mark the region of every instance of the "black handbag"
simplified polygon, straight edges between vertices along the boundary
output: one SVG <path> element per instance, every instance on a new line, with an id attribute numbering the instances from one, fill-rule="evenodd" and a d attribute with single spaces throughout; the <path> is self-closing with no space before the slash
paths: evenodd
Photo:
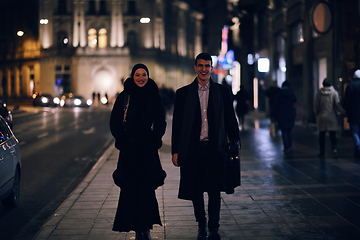
<path id="1" fill-rule="evenodd" d="M 232 142 L 234 143 L 230 143 L 230 147 L 229 152 L 226 156 L 225 163 L 225 175 L 226 187 L 225 192 L 228 194 L 232 194 L 236 191 L 234 190 L 236 187 L 241 185 L 241 177 L 240 156 L 239 152 L 240 148 L 240 143 L 238 142 Z"/>

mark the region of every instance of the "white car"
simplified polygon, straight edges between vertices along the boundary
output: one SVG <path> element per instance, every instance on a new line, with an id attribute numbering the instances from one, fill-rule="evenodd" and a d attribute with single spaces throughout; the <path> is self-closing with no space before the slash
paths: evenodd
<path id="1" fill-rule="evenodd" d="M 19 142 L 13 133 L 4 119 L 0 115 L 0 199 L 2 203 L 5 207 L 16 207 L 18 204 L 20 192 L 20 184 L 21 164 Z"/>

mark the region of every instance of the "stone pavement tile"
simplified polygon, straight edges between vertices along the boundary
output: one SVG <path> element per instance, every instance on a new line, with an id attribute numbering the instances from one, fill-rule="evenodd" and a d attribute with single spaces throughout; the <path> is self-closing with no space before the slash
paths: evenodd
<path id="1" fill-rule="evenodd" d="M 273 221 L 269 217 L 264 214 L 263 216 L 249 216 L 248 214 L 244 213 L 237 215 L 232 215 L 237 223 L 240 225 L 245 224 L 271 224 Z"/>
<path id="2" fill-rule="evenodd" d="M 181 240 L 188 239 L 192 239 L 192 240 L 196 239 L 198 228 L 197 230 L 197 225 L 193 224 L 195 225 L 189 226 L 167 226 L 165 229 L 165 233 L 166 239 L 170 240 L 181 239 Z"/>
<path id="3" fill-rule="evenodd" d="M 95 219 L 98 214 L 98 209 L 70 209 L 67 214 L 61 221 L 66 221 L 69 219 Z"/>
<path id="4" fill-rule="evenodd" d="M 50 236 L 47 240 L 85 240 L 87 239 L 87 235 L 73 234 L 75 235 L 65 235 L 61 236 L 61 235 Z"/>
<path id="5" fill-rule="evenodd" d="M 277 228 L 274 228 L 270 229 L 247 229 L 249 230 L 242 229 L 241 232 L 244 236 L 256 237 L 261 236 L 284 236 L 283 232 L 279 229 Z"/>
<path id="6" fill-rule="evenodd" d="M 90 233 L 91 228 L 63 228 L 61 229 L 55 228 L 51 235 L 54 236 L 65 236 L 82 235 L 86 235 Z"/>
<path id="7" fill-rule="evenodd" d="M 78 229 L 82 228 L 85 229 L 91 229 L 93 226 L 93 219 L 80 219 L 82 220 L 76 219 L 68 219 L 66 220 L 61 222 L 57 225 L 56 229 L 60 230 L 69 229 Z"/>
<path id="8" fill-rule="evenodd" d="M 103 206 L 103 201 L 99 202 L 91 201 L 87 202 L 89 201 L 83 202 L 78 201 L 76 202 L 75 202 L 71 209 L 73 210 L 82 209 L 90 210 L 93 209 L 97 210 L 97 209 L 101 208 L 102 204 Z"/>
<path id="9" fill-rule="evenodd" d="M 339 227 L 333 228 L 335 227 L 329 228 L 320 228 L 321 231 L 327 236 L 332 239 L 339 239 L 354 240 L 358 240 L 360 235 L 359 234 L 359 230 L 356 228 L 352 226 L 345 226 L 343 227 Z"/>

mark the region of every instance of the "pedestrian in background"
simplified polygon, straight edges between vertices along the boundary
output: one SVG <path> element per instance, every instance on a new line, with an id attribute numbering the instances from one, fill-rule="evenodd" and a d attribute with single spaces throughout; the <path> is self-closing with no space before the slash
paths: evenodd
<path id="1" fill-rule="evenodd" d="M 265 91 L 265 95 L 268 97 L 269 101 L 270 118 L 272 123 L 276 122 L 275 121 L 274 112 L 273 114 L 274 104 L 275 100 L 278 93 L 279 93 L 280 89 L 277 84 L 277 81 L 273 81 L 271 86 Z"/>
<path id="2" fill-rule="evenodd" d="M 200 53 L 196 58 L 194 66 L 197 76 L 192 83 L 181 88 L 176 91 L 173 116 L 172 137 L 172 161 L 174 165 L 180 167 L 180 183 L 178 197 L 185 200 L 191 200 L 193 204 L 194 210 L 195 218 L 198 223 L 198 240 L 219 240 L 220 236 L 218 231 L 219 227 L 221 199 L 220 192 L 233 193 L 236 186 L 240 185 L 240 166 L 233 168 L 235 177 L 233 182 L 226 181 L 231 174 L 227 174 L 226 170 L 230 160 L 229 154 L 234 161 L 239 161 L 240 140 L 238 124 L 236 118 L 229 88 L 213 81 L 210 76 L 213 69 L 211 55 L 207 53 Z M 204 202 L 204 192 L 208 192 L 208 222 L 209 238 L 207 238 L 206 216 Z"/>
<path id="3" fill-rule="evenodd" d="M 166 124 L 164 111 L 156 83 L 150 78 L 148 68 L 142 64 L 137 64 L 132 68 L 131 77 L 126 80 L 124 84 L 124 91 L 120 93 L 116 100 L 111 114 L 110 125 L 111 132 L 116 141 L 115 145 L 120 151 L 117 167 L 113 174 L 114 183 L 121 188 L 117 210 L 113 227 L 113 231 L 128 232 L 132 230 L 136 232 L 136 240 L 146 240 L 151 239 L 150 232 L 154 224 L 162 225 L 160 218 L 158 205 L 155 193 L 155 189 L 163 184 L 166 175 L 161 166 L 158 151 L 162 144 L 162 137 L 165 132 Z"/>
<path id="4" fill-rule="evenodd" d="M 353 82 L 349 83 L 346 88 L 345 93 L 343 104 L 345 111 L 346 111 L 351 134 L 355 146 L 354 153 L 354 157 L 360 158 L 360 69 L 355 71 L 353 78 Z"/>
<path id="5" fill-rule="evenodd" d="M 333 155 L 334 159 L 338 157 L 336 132 L 338 129 L 337 114 L 338 112 L 344 115 L 345 111 L 340 104 L 339 96 L 337 92 L 333 87 L 329 79 L 325 78 L 323 81 L 323 87 L 317 92 L 314 105 L 317 122 L 317 128 L 319 132 L 319 139 L 320 153 L 317 155 L 321 158 L 325 158 L 325 140 L 326 132 L 329 132 Z"/>
<path id="6" fill-rule="evenodd" d="M 292 129 L 294 126 L 296 115 L 296 110 L 294 104 L 297 100 L 294 92 L 290 85 L 289 81 L 285 80 L 282 85 L 282 86 L 275 99 L 273 107 L 273 111 L 275 119 L 278 123 L 278 127 L 281 131 L 284 148 L 284 152 L 287 153 L 291 152 L 292 148 Z"/>
<path id="7" fill-rule="evenodd" d="M 235 110 L 242 128 L 240 129 L 244 131 L 245 116 L 248 112 L 248 108 L 249 98 L 248 94 L 244 86 L 241 86 L 241 88 L 237 93 L 234 98 L 234 99 L 237 103 L 236 104 Z"/>

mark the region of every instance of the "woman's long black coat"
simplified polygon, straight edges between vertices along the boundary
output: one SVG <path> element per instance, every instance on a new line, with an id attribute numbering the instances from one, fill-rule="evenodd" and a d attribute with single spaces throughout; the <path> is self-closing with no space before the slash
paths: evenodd
<path id="1" fill-rule="evenodd" d="M 165 132 L 166 125 L 164 112 L 157 86 L 153 80 L 149 79 L 146 85 L 141 88 L 136 85 L 132 78 L 128 78 L 124 84 L 124 91 L 120 93 L 115 103 L 111 114 L 110 125 L 111 132 L 115 139 L 115 146 L 120 152 L 117 168 L 120 179 L 117 183 L 121 189 L 117 211 L 113 227 L 113 231 L 127 232 L 131 230 L 137 231 L 147 229 L 151 229 L 153 224 L 161 224 L 155 192 L 156 186 L 150 185 L 149 173 L 149 164 L 160 163 L 159 159 L 158 150 L 161 146 L 161 139 Z M 127 101 L 129 95 L 130 97 L 125 126 L 123 123 L 124 115 L 124 108 Z"/>

